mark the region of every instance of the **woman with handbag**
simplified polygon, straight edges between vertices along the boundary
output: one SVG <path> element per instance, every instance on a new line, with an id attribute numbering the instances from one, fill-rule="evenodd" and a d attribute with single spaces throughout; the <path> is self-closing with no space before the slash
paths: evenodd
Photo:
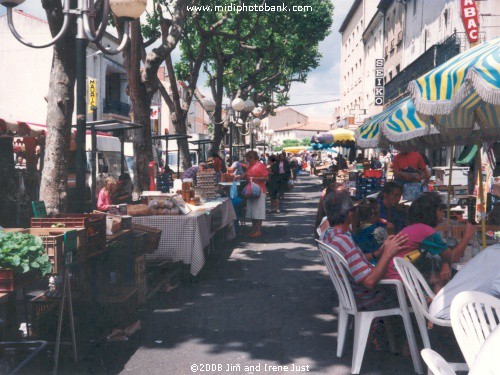
<path id="1" fill-rule="evenodd" d="M 252 228 L 248 236 L 251 237 L 258 237 L 262 236 L 261 230 L 262 222 L 265 218 L 266 188 L 266 183 L 269 179 L 267 170 L 265 165 L 259 161 L 258 155 L 256 151 L 248 151 L 245 155 L 247 161 L 249 165 L 245 174 L 240 176 L 236 176 L 237 179 L 241 179 L 245 178 L 250 185 L 249 191 L 255 191 L 256 187 L 251 185 L 254 184 L 260 188 L 260 194 L 243 194 L 247 197 L 246 210 L 246 218 L 253 220 L 252 221 Z"/>

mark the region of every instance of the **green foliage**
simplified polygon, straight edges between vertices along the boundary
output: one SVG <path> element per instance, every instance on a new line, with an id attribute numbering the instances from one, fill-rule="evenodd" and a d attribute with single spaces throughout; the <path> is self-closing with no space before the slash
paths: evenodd
<path id="1" fill-rule="evenodd" d="M 301 142 L 299 140 L 295 139 L 287 139 L 283 140 L 283 147 L 292 147 L 299 146 Z"/>
<path id="2" fill-rule="evenodd" d="M 303 146 L 310 146 L 311 142 L 309 138 L 303 138 L 300 145 Z"/>
<path id="3" fill-rule="evenodd" d="M 42 276 L 52 271 L 52 266 L 46 253 L 41 238 L 28 234 L 12 232 L 0 232 L 0 268 L 13 268 L 18 273 L 25 273 L 33 269 L 39 270 Z"/>

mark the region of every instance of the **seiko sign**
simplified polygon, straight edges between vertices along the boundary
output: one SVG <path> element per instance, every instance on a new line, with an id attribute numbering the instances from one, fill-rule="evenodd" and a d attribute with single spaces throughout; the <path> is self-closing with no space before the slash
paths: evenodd
<path id="1" fill-rule="evenodd" d="M 375 87 L 374 91 L 375 97 L 374 102 L 376 106 L 384 106 L 384 59 L 375 59 Z"/>
<path id="2" fill-rule="evenodd" d="M 474 0 L 461 0 L 461 12 L 462 18 L 467 36 L 470 43 L 474 43 L 478 42 L 479 38 L 478 34 L 479 30 L 478 11 Z"/>

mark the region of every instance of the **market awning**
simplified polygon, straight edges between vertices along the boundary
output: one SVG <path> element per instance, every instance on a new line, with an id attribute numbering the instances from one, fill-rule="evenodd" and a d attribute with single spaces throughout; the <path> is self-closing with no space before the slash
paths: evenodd
<path id="1" fill-rule="evenodd" d="M 284 147 L 283 150 L 284 151 L 287 153 L 297 153 L 305 151 L 309 148 L 305 146 L 291 146 L 289 147 Z"/>
<path id="2" fill-rule="evenodd" d="M 344 142 L 355 141 L 354 131 L 350 130 L 341 128 L 338 128 L 330 131 L 328 132 L 333 135 L 333 142 L 336 143 L 340 143 Z"/>

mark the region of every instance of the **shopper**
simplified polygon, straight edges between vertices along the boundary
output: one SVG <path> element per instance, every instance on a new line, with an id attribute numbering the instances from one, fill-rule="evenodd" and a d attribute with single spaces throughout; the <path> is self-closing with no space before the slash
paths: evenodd
<path id="1" fill-rule="evenodd" d="M 283 152 L 279 155 L 277 163 L 272 166 L 272 172 L 278 175 L 278 199 L 282 200 L 284 197 L 284 195 L 288 188 L 288 181 L 291 176 L 291 170 L 289 161 L 287 160 L 285 152 Z"/>
<path id="2" fill-rule="evenodd" d="M 267 184 L 267 188 L 270 199 L 270 212 L 279 213 L 279 185 L 278 181 L 279 177 L 279 173 L 275 173 L 276 171 L 276 167 L 273 167 L 277 164 L 278 160 L 275 155 L 271 155 L 268 159 L 268 165 L 267 167 L 269 175 L 269 179 Z"/>
<path id="3" fill-rule="evenodd" d="M 393 166 L 395 181 L 399 183 L 403 188 L 403 198 L 406 200 L 415 200 L 422 192 L 422 185 L 421 181 L 429 178 L 427 167 L 423 158 L 418 152 L 413 151 L 403 150 L 394 157 Z"/>
<path id="4" fill-rule="evenodd" d="M 232 162 L 231 166 L 227 168 L 228 172 L 229 173 L 233 174 L 236 176 L 245 174 L 244 173 L 243 168 L 241 163 L 239 161 L 237 156 L 236 155 L 232 157 Z"/>
<path id="5" fill-rule="evenodd" d="M 379 195 L 380 215 L 381 222 L 386 225 L 386 227 L 389 233 L 394 234 L 399 233 L 406 225 L 406 216 L 404 211 L 398 207 L 403 191 L 402 186 L 392 181 L 388 181 L 384 186 Z"/>
<path id="6" fill-rule="evenodd" d="M 269 179 L 267 170 L 265 165 L 259 161 L 259 158 L 257 152 L 252 150 L 247 152 L 245 155 L 247 161 L 249 165 L 247 172 L 245 174 L 235 177 L 241 179 L 246 178 L 247 183 L 254 182 L 261 188 L 261 194 L 259 198 L 251 199 L 247 200 L 246 213 L 246 218 L 251 219 L 252 221 L 252 228 L 248 236 L 251 237 L 258 237 L 262 236 L 261 228 L 263 220 L 265 220 L 265 206 L 267 189 L 266 191 L 266 183 Z"/>

